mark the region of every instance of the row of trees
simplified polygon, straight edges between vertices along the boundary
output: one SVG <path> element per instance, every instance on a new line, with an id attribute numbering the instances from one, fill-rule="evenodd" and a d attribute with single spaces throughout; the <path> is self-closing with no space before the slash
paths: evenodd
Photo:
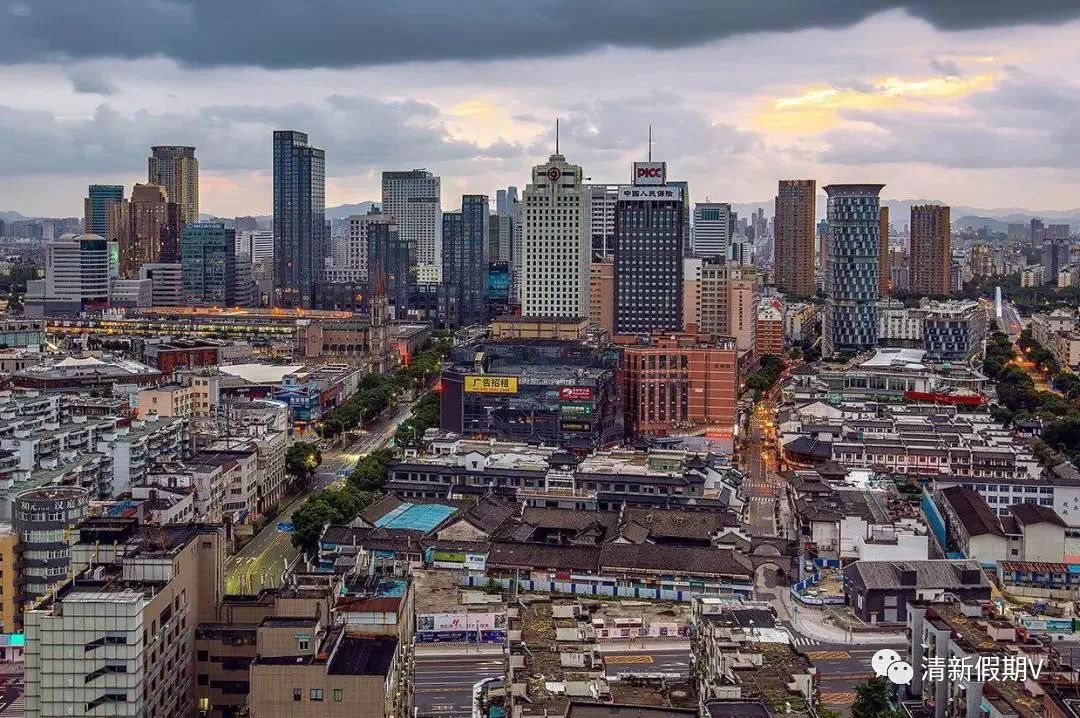
<path id="1" fill-rule="evenodd" d="M 402 446 L 410 442 L 419 440 L 427 429 L 439 426 L 440 416 L 440 410 L 439 395 L 433 391 L 425 394 L 413 407 L 411 417 L 400 425 L 395 435 L 395 445 Z"/>
<path id="2" fill-rule="evenodd" d="M 385 486 L 387 465 L 395 457 L 391 449 L 379 449 L 361 458 L 343 486 L 334 486 L 313 493 L 292 516 L 293 531 L 292 544 L 310 554 L 316 550 L 319 538 L 327 525 L 349 523 L 365 508 L 372 503 L 375 497 Z"/>
<path id="3" fill-rule="evenodd" d="M 407 392 L 424 390 L 440 372 L 442 360 L 452 345 L 452 338 L 438 337 L 431 340 L 409 360 L 408 364 L 389 375 L 369 374 L 362 379 L 356 393 L 324 416 L 319 428 L 319 433 L 323 438 L 332 439 L 347 431 L 371 422 L 390 406 L 396 396 Z"/>
<path id="4" fill-rule="evenodd" d="M 748 378 L 745 388 L 754 392 L 754 400 L 758 401 L 763 393 L 776 384 L 784 369 L 784 362 L 779 356 L 768 354 L 761 358 L 758 370 Z"/>
<path id="5" fill-rule="evenodd" d="M 994 332 L 988 341 L 983 370 L 985 374 L 996 382 L 998 401 L 990 410 L 994 419 L 1007 425 L 1036 417 L 1048 422 L 1044 427 L 1040 439 L 1034 443 L 1036 457 L 1047 466 L 1062 461 L 1062 456 L 1075 460 L 1080 459 L 1080 408 L 1076 405 L 1080 394 L 1080 384 L 1074 375 L 1062 373 L 1051 355 L 1047 360 L 1044 348 L 1040 347 L 1025 330 L 1019 341 L 1039 370 L 1056 371 L 1051 380 L 1059 390 L 1066 389 L 1065 396 L 1050 391 L 1040 390 L 1031 376 L 1013 361 L 1018 357 L 1015 348 L 1003 332 Z"/>

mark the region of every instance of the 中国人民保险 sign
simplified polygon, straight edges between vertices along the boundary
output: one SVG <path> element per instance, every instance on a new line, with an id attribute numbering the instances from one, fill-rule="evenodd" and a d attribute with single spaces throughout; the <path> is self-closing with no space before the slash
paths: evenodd
<path id="1" fill-rule="evenodd" d="M 563 386 L 558 389 L 560 401 L 587 401 L 593 399 L 593 391 L 592 387 L 586 386 Z"/>
<path id="2" fill-rule="evenodd" d="M 625 186 L 619 188 L 618 201 L 682 201 L 681 187 L 676 186 L 643 187 L 639 186 Z"/>
<path id="3" fill-rule="evenodd" d="M 518 377 L 508 377 L 477 375 L 466 375 L 464 378 L 464 391 L 470 393 L 517 393 L 518 389 Z"/>

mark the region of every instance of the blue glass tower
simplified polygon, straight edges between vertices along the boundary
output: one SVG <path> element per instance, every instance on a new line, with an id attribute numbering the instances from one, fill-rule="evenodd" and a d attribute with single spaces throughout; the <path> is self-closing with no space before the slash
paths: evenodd
<path id="1" fill-rule="evenodd" d="M 876 305 L 878 295 L 880 208 L 879 194 L 884 184 L 837 184 L 823 187 L 828 196 L 827 213 L 828 226 L 825 277 L 826 302 L 823 321 L 823 354 L 855 353 L 875 347 L 877 336 Z"/>
<path id="2" fill-rule="evenodd" d="M 235 260 L 235 230 L 227 227 L 222 223 L 207 222 L 184 225 L 181 237 L 181 272 L 185 304 L 190 305 L 235 306 L 236 265 Z"/>
<path id="3" fill-rule="evenodd" d="M 489 201 L 487 195 L 463 195 L 461 212 L 443 213 L 442 290 L 440 300 L 440 320 L 445 327 L 454 328 L 484 323 L 488 320 L 487 286 L 488 265 L 490 256 L 488 239 L 490 226 Z"/>
<path id="4" fill-rule="evenodd" d="M 110 202 L 121 202 L 124 198 L 124 187 L 117 185 L 89 185 L 87 198 L 85 202 L 84 213 L 84 232 L 98 235 L 108 239 L 116 239 L 109 236 L 108 207 Z"/>
<path id="5" fill-rule="evenodd" d="M 320 279 L 325 259 L 329 252 L 328 237 L 325 228 L 325 155 L 323 150 L 309 146 L 307 133 L 287 130 L 273 132 L 274 250 L 274 306 L 288 308 L 312 308 L 316 284 Z"/>

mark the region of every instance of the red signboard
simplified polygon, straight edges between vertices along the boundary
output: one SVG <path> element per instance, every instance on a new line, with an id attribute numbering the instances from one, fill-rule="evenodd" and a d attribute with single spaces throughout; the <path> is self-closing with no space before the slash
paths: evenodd
<path id="1" fill-rule="evenodd" d="M 979 406 L 983 404 L 985 400 L 980 395 L 957 395 L 925 392 L 905 391 L 904 398 L 910 401 L 924 402 L 940 404 L 967 406 Z"/>
<path id="2" fill-rule="evenodd" d="M 582 386 L 565 386 L 559 388 L 559 398 L 563 401 L 584 401 L 593 399 L 593 391 L 592 387 Z"/>

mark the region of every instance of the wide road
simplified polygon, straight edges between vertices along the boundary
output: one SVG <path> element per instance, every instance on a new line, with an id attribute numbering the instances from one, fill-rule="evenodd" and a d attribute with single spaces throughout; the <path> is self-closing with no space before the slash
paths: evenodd
<path id="1" fill-rule="evenodd" d="M 604 651 L 603 655 L 606 676 L 612 677 L 630 674 L 654 674 L 658 673 L 675 678 L 686 678 L 690 676 L 690 649 L 688 644 L 684 644 L 679 648 L 670 648 L 658 647 L 639 650 Z"/>
<path id="2" fill-rule="evenodd" d="M 748 439 L 744 457 L 744 480 L 740 493 L 747 503 L 746 519 L 751 536 L 764 537 L 777 537 L 777 528 L 775 518 L 775 507 L 781 491 L 775 473 L 771 470 L 773 461 L 772 450 L 766 443 L 766 434 L 773 419 L 771 403 L 761 402 L 755 408 L 749 420 Z"/>
<path id="3" fill-rule="evenodd" d="M 298 556 L 299 550 L 292 545 L 291 536 L 276 529 L 279 522 L 288 522 L 310 494 L 330 486 L 339 480 L 338 469 L 351 469 L 361 457 L 387 445 L 401 423 L 409 417 L 413 403 L 402 405 L 393 415 L 380 419 L 369 432 L 347 446 L 328 450 L 323 453 L 323 462 L 312 481 L 309 493 L 294 501 L 286 508 L 239 552 L 230 557 L 226 564 L 226 594 L 256 594 L 264 588 L 280 586 L 286 565 Z"/>
<path id="4" fill-rule="evenodd" d="M 855 697 L 856 686 L 874 675 L 871 665 L 871 659 L 876 651 L 886 648 L 890 648 L 898 652 L 902 658 L 909 655 L 909 648 L 906 643 L 899 642 L 892 644 L 880 644 L 862 647 L 839 644 L 819 644 L 807 649 L 804 654 L 819 671 L 819 695 L 821 703 L 844 715 L 850 715 L 850 707 Z"/>
<path id="5" fill-rule="evenodd" d="M 415 714 L 416 718 L 472 718 L 472 691 L 475 684 L 484 679 L 505 677 L 504 659 L 501 649 L 489 649 L 482 653 L 469 653 L 478 649 L 461 646 L 456 653 L 448 650 L 437 653 L 425 653 L 423 647 L 415 653 L 413 690 Z"/>

